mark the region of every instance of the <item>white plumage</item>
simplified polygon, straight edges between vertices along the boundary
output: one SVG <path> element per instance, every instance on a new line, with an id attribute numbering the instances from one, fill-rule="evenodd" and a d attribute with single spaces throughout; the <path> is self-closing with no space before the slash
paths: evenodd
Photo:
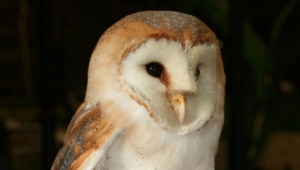
<path id="1" fill-rule="evenodd" d="M 218 41 L 212 31 L 203 23 L 195 17 L 183 13 L 164 11 L 150 11 L 132 14 L 122 19 L 107 30 L 100 39 L 92 55 L 89 67 L 87 92 L 85 100 L 74 116 L 70 124 L 63 145 L 51 169 L 126 170 L 207 170 L 214 169 L 214 162 L 219 138 L 223 124 L 224 91 L 225 79 Z"/>

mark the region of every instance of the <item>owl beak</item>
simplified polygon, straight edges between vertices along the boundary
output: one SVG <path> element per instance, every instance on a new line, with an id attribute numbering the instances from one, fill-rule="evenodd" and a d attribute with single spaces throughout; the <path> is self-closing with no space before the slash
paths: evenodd
<path id="1" fill-rule="evenodd" d="M 182 93 L 177 93 L 179 94 L 174 94 L 168 95 L 168 97 L 171 102 L 172 107 L 181 125 L 183 123 L 186 115 L 186 99 L 184 94 Z"/>

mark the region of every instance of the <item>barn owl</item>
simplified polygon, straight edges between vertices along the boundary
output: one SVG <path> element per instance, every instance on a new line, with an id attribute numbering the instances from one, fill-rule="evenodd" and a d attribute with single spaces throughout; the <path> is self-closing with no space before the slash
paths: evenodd
<path id="1" fill-rule="evenodd" d="M 125 17 L 106 30 L 98 42 L 92 54 L 89 65 L 87 90 L 85 100 L 73 117 L 68 127 L 65 137 L 63 146 L 60 150 L 52 166 L 52 170 L 76 169 L 85 170 L 132 170 L 136 169 L 143 170 L 209 170 L 214 169 L 214 162 L 219 138 L 223 123 L 224 96 L 225 76 L 218 41 L 215 35 L 205 24 L 195 17 L 183 13 L 167 11 L 148 11 L 133 14 Z"/>

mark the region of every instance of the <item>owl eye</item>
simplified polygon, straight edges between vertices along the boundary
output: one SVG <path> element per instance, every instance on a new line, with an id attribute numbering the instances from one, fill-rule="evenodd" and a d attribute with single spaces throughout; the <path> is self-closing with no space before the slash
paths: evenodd
<path id="1" fill-rule="evenodd" d="M 161 77 L 163 70 L 162 65 L 156 62 L 150 62 L 152 63 L 148 63 L 146 66 L 146 69 L 149 74 L 154 77 L 158 77 L 157 78 Z"/>
<path id="2" fill-rule="evenodd" d="M 195 73 L 195 77 L 198 78 L 200 74 L 200 69 L 201 68 L 197 67 Z"/>

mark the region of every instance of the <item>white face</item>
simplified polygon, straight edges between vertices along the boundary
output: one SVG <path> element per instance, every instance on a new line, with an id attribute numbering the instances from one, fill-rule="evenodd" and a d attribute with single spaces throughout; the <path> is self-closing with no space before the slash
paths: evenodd
<path id="1" fill-rule="evenodd" d="M 211 117 L 215 104 L 217 77 L 217 64 L 218 50 L 216 46 L 210 45 L 199 45 L 189 48 L 184 49 L 180 43 L 162 38 L 158 40 L 153 39 L 149 39 L 136 50 L 128 55 L 122 62 L 121 67 L 121 79 L 122 86 L 131 96 L 135 100 L 144 106 L 152 114 L 158 119 L 158 124 L 167 129 L 172 130 L 179 130 L 185 133 L 186 129 L 196 129 L 202 126 Z M 184 121 L 180 124 L 169 100 L 168 95 L 175 95 L 177 94 L 184 94 L 186 98 L 186 115 Z M 155 63 L 154 66 L 161 66 L 161 70 L 154 72 L 149 71 L 149 63 Z M 155 74 L 161 72 L 161 76 Z"/>

